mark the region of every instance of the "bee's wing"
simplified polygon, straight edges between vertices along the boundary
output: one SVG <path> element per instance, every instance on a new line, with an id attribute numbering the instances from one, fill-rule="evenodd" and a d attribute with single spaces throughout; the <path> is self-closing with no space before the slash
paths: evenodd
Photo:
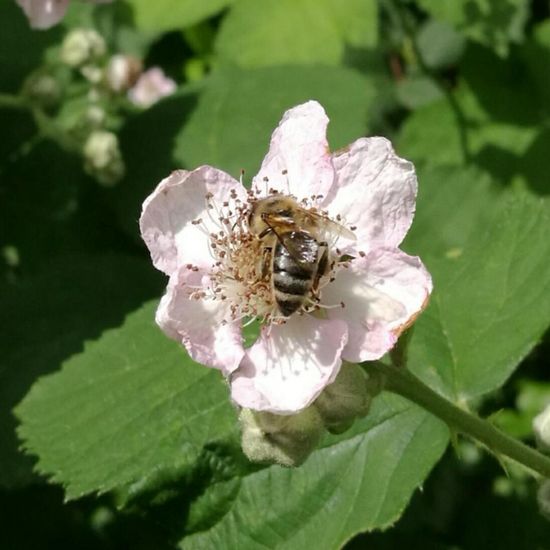
<path id="1" fill-rule="evenodd" d="M 307 211 L 306 214 L 326 237 L 325 240 L 329 240 L 328 237 L 341 237 L 350 240 L 356 240 L 357 238 L 354 232 L 339 223 L 338 223 L 319 213 Z"/>

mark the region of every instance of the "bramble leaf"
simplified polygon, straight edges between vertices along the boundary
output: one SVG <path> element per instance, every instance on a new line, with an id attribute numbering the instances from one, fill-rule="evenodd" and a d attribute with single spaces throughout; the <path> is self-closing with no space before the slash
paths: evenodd
<path id="1" fill-rule="evenodd" d="M 156 300 L 129 316 L 121 328 L 108 331 L 96 342 L 87 344 L 83 353 L 75 355 L 65 363 L 61 371 L 39 380 L 16 410 L 21 423 L 19 433 L 27 450 L 39 456 L 37 470 L 65 486 L 67 498 L 75 498 L 91 492 L 104 492 L 133 483 L 152 474 L 162 477 L 162 472 L 186 472 L 199 456 L 204 444 L 229 436 L 236 427 L 235 413 L 227 398 L 227 388 L 218 372 L 198 366 L 187 357 L 180 345 L 166 338 L 154 323 Z"/>

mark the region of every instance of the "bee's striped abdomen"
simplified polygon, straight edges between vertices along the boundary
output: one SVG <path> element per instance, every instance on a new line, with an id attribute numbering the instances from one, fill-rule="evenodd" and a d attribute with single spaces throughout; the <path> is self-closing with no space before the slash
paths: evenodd
<path id="1" fill-rule="evenodd" d="M 299 309 L 310 292 L 317 269 L 319 246 L 318 242 L 306 232 L 292 231 L 280 235 L 273 253 L 272 280 L 274 295 L 280 312 L 285 316 L 289 316 Z"/>

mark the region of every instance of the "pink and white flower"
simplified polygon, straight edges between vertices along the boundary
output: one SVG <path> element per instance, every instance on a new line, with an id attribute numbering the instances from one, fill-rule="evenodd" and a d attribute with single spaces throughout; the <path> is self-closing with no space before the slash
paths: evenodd
<path id="1" fill-rule="evenodd" d="M 232 398 L 241 407 L 290 415 L 310 405 L 328 384 L 334 381 L 343 360 L 357 362 L 378 359 L 395 344 L 400 333 L 411 324 L 426 305 L 432 289 L 432 280 L 419 258 L 407 255 L 398 248 L 409 228 L 414 215 L 417 183 L 413 165 L 395 155 L 390 142 L 382 137 L 360 138 L 344 150 L 330 154 L 326 137 L 328 119 L 322 107 L 313 100 L 287 111 L 271 138 L 270 149 L 248 192 L 238 180 L 215 168 L 206 165 L 191 171 L 176 171 L 162 181 L 144 203 L 140 223 L 142 235 L 150 251 L 154 265 L 171 278 L 157 312 L 157 322 L 167 335 L 182 343 L 194 360 L 220 370 L 230 381 Z M 267 194 L 278 193 L 296 197 L 356 232 L 356 240 L 342 238 L 335 244 L 336 256 L 331 272 L 322 280 L 318 307 L 304 308 L 281 321 L 269 285 L 260 277 L 257 259 L 262 243 L 248 231 L 247 222 L 250 205 Z M 251 317 L 263 321 L 259 339 L 248 349 L 243 346 L 242 323 Z"/>
<path id="2" fill-rule="evenodd" d="M 146 108 L 152 105 L 161 99 L 175 92 L 177 85 L 171 78 L 167 77 L 162 69 L 158 67 L 152 67 L 141 74 L 133 87 L 129 90 L 128 95 L 131 102 L 138 106 Z"/>
<path id="3" fill-rule="evenodd" d="M 37 29 L 46 29 L 51 27 L 58 23 L 64 16 L 71 0 L 16 0 L 29 20 L 31 27 Z M 93 3 L 108 3 L 114 0 L 86 0 Z"/>

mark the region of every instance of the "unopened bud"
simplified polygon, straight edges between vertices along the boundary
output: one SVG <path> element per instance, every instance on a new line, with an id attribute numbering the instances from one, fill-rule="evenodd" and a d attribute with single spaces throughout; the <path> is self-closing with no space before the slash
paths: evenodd
<path id="1" fill-rule="evenodd" d="M 128 55 L 118 54 L 111 57 L 106 70 L 106 80 L 109 87 L 112 91 L 118 93 L 123 92 L 131 88 L 136 82 L 142 70 L 142 64 L 140 60 Z"/>
<path id="2" fill-rule="evenodd" d="M 538 448 L 544 452 L 550 452 L 550 404 L 533 420 L 533 428 Z"/>
<path id="3" fill-rule="evenodd" d="M 99 84 L 103 79 L 103 72 L 101 68 L 95 65 L 91 64 L 89 65 L 85 65 L 81 67 L 80 71 L 86 80 L 93 84 Z"/>
<path id="4" fill-rule="evenodd" d="M 91 133 L 84 146 L 83 152 L 85 160 L 85 167 L 88 173 L 95 177 L 99 182 L 106 186 L 111 186 L 117 183 L 123 176 L 125 170 L 117 136 L 111 132 L 98 130 Z"/>
<path id="5" fill-rule="evenodd" d="M 334 382 L 326 387 L 314 403 L 320 414 L 327 429 L 334 433 L 339 433 L 348 429 L 356 418 L 367 415 L 372 398 L 369 388 L 367 375 L 359 365 L 344 362 Z"/>
<path id="6" fill-rule="evenodd" d="M 97 105 L 92 105 L 87 108 L 85 115 L 85 121 L 89 127 L 96 129 L 101 128 L 104 124 L 106 120 L 107 116 L 105 110 L 101 107 Z"/>
<path id="7" fill-rule="evenodd" d="M 35 73 L 30 75 L 24 83 L 23 92 L 28 98 L 38 103 L 45 108 L 53 106 L 58 103 L 61 95 L 61 91 L 57 81 L 52 75 L 41 73 Z"/>
<path id="8" fill-rule="evenodd" d="M 315 407 L 310 407 L 294 415 L 276 415 L 272 413 L 243 409 L 239 416 L 242 432 L 242 449 L 246 456 L 253 462 L 274 463 L 289 467 L 299 466 L 316 447 L 323 432 L 323 422 Z"/>
<path id="9" fill-rule="evenodd" d="M 129 90 L 128 95 L 130 101 L 136 105 L 146 108 L 157 102 L 164 97 L 172 94 L 176 89 L 176 83 L 171 79 L 167 77 L 161 69 L 157 67 L 153 67 L 142 74 L 141 75 L 134 86 Z"/>
<path id="10" fill-rule="evenodd" d="M 72 67 L 79 67 L 85 64 L 92 62 L 106 54 L 106 45 L 104 40 L 94 29 L 88 29 L 78 28 L 71 31 L 65 38 L 62 44 L 60 57 L 63 62 Z"/>

